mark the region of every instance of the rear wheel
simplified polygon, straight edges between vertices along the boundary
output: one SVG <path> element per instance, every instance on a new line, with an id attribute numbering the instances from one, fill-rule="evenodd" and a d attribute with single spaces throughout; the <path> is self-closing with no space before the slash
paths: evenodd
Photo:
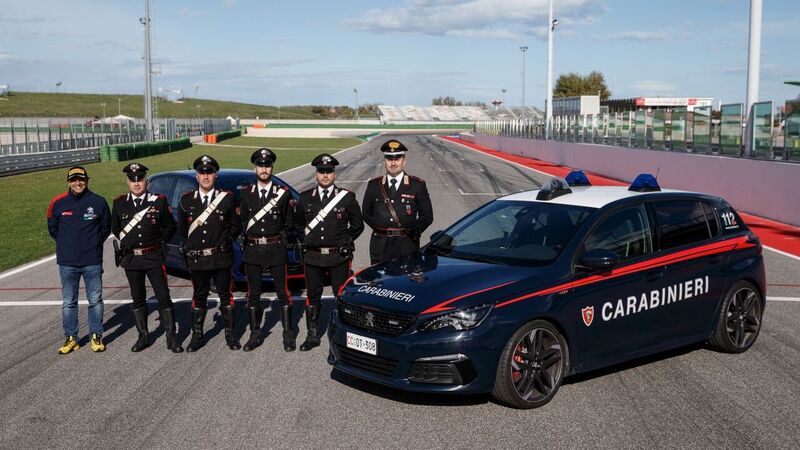
<path id="1" fill-rule="evenodd" d="M 714 333 L 710 341 L 711 345 L 718 350 L 730 353 L 740 353 L 749 349 L 756 340 L 761 328 L 763 309 L 763 299 L 757 288 L 747 281 L 739 281 L 730 290 L 723 303 Z"/>
<path id="2" fill-rule="evenodd" d="M 497 400 L 515 408 L 528 409 L 545 405 L 555 396 L 562 382 L 567 369 L 568 353 L 566 343 L 563 337 L 553 325 L 543 320 L 535 320 L 525 325 L 515 332 L 505 346 L 498 365 L 495 384 L 492 394 Z"/>

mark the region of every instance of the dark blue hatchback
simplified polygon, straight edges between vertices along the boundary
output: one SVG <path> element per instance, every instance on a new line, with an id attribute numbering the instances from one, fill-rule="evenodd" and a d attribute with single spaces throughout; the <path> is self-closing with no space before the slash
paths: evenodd
<path id="1" fill-rule="evenodd" d="M 760 330 L 765 298 L 765 278 L 761 244 L 729 204 L 719 197 L 695 193 L 660 190 L 653 179 L 638 179 L 630 188 L 614 187 L 570 186 L 557 178 L 545 189 L 510 195 L 488 203 L 432 237 L 431 242 L 415 254 L 367 268 L 349 279 L 331 316 L 328 332 L 330 343 L 329 363 L 337 370 L 381 384 L 418 392 L 492 393 L 500 402 L 519 408 L 534 408 L 548 403 L 556 393 L 564 377 L 697 342 L 708 341 L 713 347 L 726 352 L 744 352 L 754 343 Z"/>
<path id="2" fill-rule="evenodd" d="M 156 173 L 148 178 L 148 188 L 150 192 L 166 195 L 176 220 L 180 198 L 183 193 L 198 189 L 195 171 L 190 170 Z M 223 169 L 218 172 L 218 176 L 215 186 L 220 189 L 228 190 L 234 193 L 238 202 L 240 187 L 258 182 L 254 171 L 238 169 Z M 178 249 L 185 239 L 178 232 L 169 243 L 166 260 L 167 267 L 171 272 L 184 275 L 188 272 Z M 289 262 L 288 267 L 289 279 L 291 287 L 301 287 L 304 283 L 304 274 L 300 259 L 299 251 L 294 248 L 289 248 L 288 253 Z M 234 241 L 233 246 L 234 262 L 232 270 L 234 282 L 238 289 L 246 288 L 246 277 L 243 272 L 241 247 L 238 242 Z M 278 177 L 273 175 L 271 180 L 277 185 L 287 187 L 296 201 L 300 198 L 298 192 Z M 271 275 L 266 271 L 261 281 L 271 289 L 273 281 Z M 302 237 L 298 234 L 289 236 L 289 243 L 294 242 Z"/>

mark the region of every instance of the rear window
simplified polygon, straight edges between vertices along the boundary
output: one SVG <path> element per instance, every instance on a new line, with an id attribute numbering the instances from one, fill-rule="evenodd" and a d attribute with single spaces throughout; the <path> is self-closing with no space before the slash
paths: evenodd
<path id="1" fill-rule="evenodd" d="M 664 250 L 709 240 L 712 236 L 710 227 L 702 203 L 698 201 L 688 200 L 672 200 L 654 203 L 659 227 L 659 239 L 660 249 Z"/>

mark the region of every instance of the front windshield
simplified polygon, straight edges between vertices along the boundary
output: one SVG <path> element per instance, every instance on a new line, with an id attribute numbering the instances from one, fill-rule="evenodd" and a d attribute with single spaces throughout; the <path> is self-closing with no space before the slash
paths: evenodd
<path id="1" fill-rule="evenodd" d="M 428 246 L 428 250 L 450 257 L 501 264 L 518 265 L 540 265 L 549 263 L 557 257 L 581 225 L 592 212 L 591 208 L 540 202 L 508 201 L 499 200 L 488 204 L 473 213 L 446 231 Z"/>

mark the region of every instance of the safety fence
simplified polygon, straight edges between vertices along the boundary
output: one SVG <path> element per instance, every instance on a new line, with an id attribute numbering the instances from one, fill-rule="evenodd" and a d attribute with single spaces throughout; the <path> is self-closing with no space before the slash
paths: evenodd
<path id="1" fill-rule="evenodd" d="M 634 148 L 684 152 L 798 162 L 800 158 L 800 101 L 786 101 L 783 118 L 777 124 L 773 114 L 773 102 L 760 102 L 753 105 L 749 127 L 745 124 L 743 104 L 723 104 L 719 110 L 712 110 L 711 106 L 679 107 L 669 109 L 637 110 L 596 114 L 556 116 L 552 118 L 551 140 L 580 143 L 602 144 Z M 494 135 L 535 139 L 546 139 L 546 124 L 540 120 L 501 120 L 476 124 L 476 132 Z"/>

